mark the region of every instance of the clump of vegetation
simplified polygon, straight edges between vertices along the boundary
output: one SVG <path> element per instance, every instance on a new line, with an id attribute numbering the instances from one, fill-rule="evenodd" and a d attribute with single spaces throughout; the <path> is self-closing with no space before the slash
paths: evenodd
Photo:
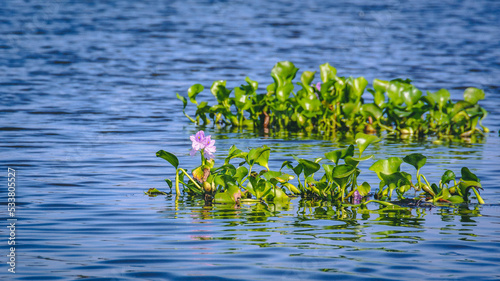
<path id="1" fill-rule="evenodd" d="M 271 149 L 265 145 L 245 152 L 232 145 L 221 167 L 215 165 L 214 154 L 216 152 L 215 141 L 201 131 L 191 137 L 192 145 L 191 156 L 200 151 L 201 164 L 189 172 L 179 166 L 179 159 L 171 153 L 163 150 L 158 151 L 156 155 L 168 161 L 176 170 L 175 183 L 169 179 L 165 180 L 171 188 L 175 185 L 176 193 L 181 194 L 180 186 L 182 185 L 183 191 L 191 195 L 202 197 L 207 202 L 238 204 L 245 201 L 284 203 L 289 201 L 290 197 L 297 196 L 307 199 L 319 200 L 342 204 L 350 202 L 365 205 L 370 202 L 375 202 L 389 206 L 395 190 L 398 200 L 408 200 L 407 196 L 410 190 L 423 193 L 417 199 L 429 202 L 462 203 L 469 201 L 470 191 L 475 194 L 479 204 L 485 204 L 479 193 L 481 187 L 480 180 L 466 167 L 462 168 L 461 179 L 457 180 L 455 174 L 449 170 L 445 171 L 439 183 L 430 183 L 420 171 L 426 162 L 426 157 L 418 153 L 411 154 L 403 158 L 393 157 L 376 161 L 370 168 L 381 180 L 375 195 L 376 200 L 361 202 L 371 193 L 371 186 L 366 182 L 360 183 L 359 178 L 361 171 L 358 166 L 360 162 L 371 160 L 374 155 L 363 155 L 369 145 L 380 140 L 377 136 L 358 133 L 355 138 L 355 145 L 325 153 L 324 158 L 309 160 L 293 156 L 294 161 L 284 161 L 279 170 L 271 170 L 268 165 Z M 403 161 L 416 168 L 415 181 L 412 174 L 399 170 Z M 234 161 L 239 161 L 235 166 Z"/>
<path id="2" fill-rule="evenodd" d="M 285 61 L 276 63 L 271 72 L 274 83 L 268 85 L 264 93 L 258 93 L 259 83 L 248 78 L 244 79 L 247 83 L 233 89 L 228 89 L 224 80 L 215 81 L 210 89 L 218 104 L 210 105 L 206 101 L 198 102 L 195 97 L 205 89 L 201 84 L 195 84 L 188 89 L 187 97 L 176 94 L 183 103 L 183 111 L 187 118 L 197 124 L 214 122 L 223 126 L 300 131 L 315 131 L 329 134 L 337 132 L 365 133 L 386 131 L 393 134 L 418 136 L 431 135 L 445 136 L 452 135 L 468 137 L 489 132 L 480 122 L 487 116 L 486 110 L 477 103 L 485 97 L 484 91 L 476 88 L 465 88 L 463 100 L 452 102 L 449 91 L 442 89 L 434 93 L 429 92 L 425 94 L 414 86 L 409 79 L 396 79 L 389 81 L 374 79 L 371 89 L 367 89 L 373 96 L 373 103 L 364 102 L 363 94 L 369 83 L 364 77 L 339 77 L 335 68 L 327 63 L 320 65 L 321 83 L 313 84 L 317 72 L 305 71 L 300 75 L 300 82 L 295 83 L 301 88 L 296 89 L 293 81 L 299 69 L 291 62 Z M 194 119 L 184 112 L 189 100 L 197 106 Z"/>

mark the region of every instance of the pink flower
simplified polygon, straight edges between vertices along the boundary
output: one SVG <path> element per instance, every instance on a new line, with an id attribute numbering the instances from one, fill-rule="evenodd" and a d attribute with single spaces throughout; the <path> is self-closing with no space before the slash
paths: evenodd
<path id="1" fill-rule="evenodd" d="M 211 136 L 210 135 L 206 137 L 204 131 L 199 131 L 194 135 L 190 136 L 190 140 L 192 141 L 192 150 L 191 150 L 189 155 L 194 156 L 197 151 L 201 151 L 204 155 L 205 157 L 209 159 L 213 159 L 214 157 L 214 153 L 216 152 L 215 141 L 216 140 L 211 140 Z"/>
<path id="2" fill-rule="evenodd" d="M 317 91 L 321 91 L 321 84 L 323 83 L 319 82 L 316 84 L 316 88 L 319 90 Z"/>
<path id="3" fill-rule="evenodd" d="M 211 140 L 211 136 L 208 136 L 205 140 L 204 156 L 208 159 L 212 159 L 214 158 L 214 154 L 216 151 L 215 140 Z"/>
<path id="4" fill-rule="evenodd" d="M 353 195 L 353 204 L 360 204 L 363 197 L 362 197 L 358 191 L 359 190 L 356 190 Z"/>

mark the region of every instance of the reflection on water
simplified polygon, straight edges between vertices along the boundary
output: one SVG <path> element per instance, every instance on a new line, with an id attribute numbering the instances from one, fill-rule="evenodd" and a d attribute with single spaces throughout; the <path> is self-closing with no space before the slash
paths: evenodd
<path id="1" fill-rule="evenodd" d="M 473 270 L 476 278 L 487 279 L 498 274 L 495 264 L 500 260 L 495 253 L 482 251 L 500 247 L 489 243 L 491 235 L 498 231 L 491 229 L 480 234 L 477 229 L 491 223 L 499 223 L 500 216 L 496 215 L 494 221 L 484 218 L 498 211 L 498 206 L 455 206 L 426 208 L 384 208 L 373 206 L 366 210 L 353 207 L 336 207 L 331 204 L 294 199 L 288 206 L 273 206 L 260 203 L 238 206 L 216 205 L 208 208 L 200 201 L 184 201 L 179 198 L 177 211 L 171 210 L 166 213 L 174 212 L 177 220 L 189 220 L 192 226 L 182 232 L 187 235 L 179 242 L 188 241 L 193 244 L 190 251 L 200 256 L 193 261 L 208 262 L 214 267 L 236 263 L 239 258 L 245 265 L 236 266 L 245 272 L 250 267 L 256 267 L 268 274 L 277 268 L 281 270 L 276 278 L 285 279 L 293 278 L 298 280 L 311 278 L 328 279 L 332 272 L 349 279 L 381 278 L 380 271 L 395 272 L 402 270 L 417 272 L 426 278 L 459 279 L 474 276 L 468 270 Z M 473 269 L 478 263 L 485 272 L 477 272 Z M 174 199 L 170 197 L 166 204 L 171 204 Z M 196 241 L 203 243 L 196 247 Z M 225 262 L 217 263 L 220 258 Z"/>

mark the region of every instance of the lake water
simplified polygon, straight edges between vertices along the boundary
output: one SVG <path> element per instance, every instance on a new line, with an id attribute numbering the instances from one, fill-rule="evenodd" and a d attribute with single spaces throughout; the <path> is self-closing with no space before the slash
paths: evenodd
<path id="1" fill-rule="evenodd" d="M 23 1 L 8 0 L 0 8 L 0 150 L 2 210 L 0 279 L 10 280 L 423 280 L 500 280 L 500 137 L 500 2 L 492 0 L 442 1 L 392 1 L 382 4 L 371 1 L 307 1 L 292 3 L 283 1 Z M 429 157 L 422 172 L 436 182 L 446 168 L 458 172 L 465 165 L 480 176 L 486 205 L 451 208 L 412 209 L 407 212 L 395 212 L 362 214 L 351 209 L 339 210 L 294 200 L 287 206 L 244 205 L 240 208 L 219 206 L 204 209 L 202 202 L 171 196 L 147 197 L 143 192 L 152 186 L 168 191 L 164 179 L 175 174 L 166 161 L 154 156 L 160 148 L 177 154 L 183 167 L 193 168 L 198 159 L 189 157 L 189 136 L 199 130 L 182 115 L 182 105 L 175 97 L 176 92 L 185 94 L 188 87 L 197 82 L 209 87 L 214 80 L 225 79 L 230 87 L 241 85 L 247 75 L 264 87 L 272 81 L 269 73 L 276 61 L 289 60 L 302 70 L 317 70 L 319 65 L 329 61 L 341 75 L 386 79 L 410 77 L 420 89 L 434 91 L 447 87 L 456 101 L 466 87 L 484 88 L 487 100 L 480 102 L 490 113 L 484 124 L 494 131 L 477 143 L 451 142 L 436 145 L 431 138 L 420 141 L 401 141 L 387 138 L 367 150 L 378 159 L 421 151 Z M 210 127 L 205 130 L 216 139 L 218 163 L 233 143 L 242 148 L 270 145 L 273 169 L 293 154 L 312 159 L 347 143 L 322 136 L 304 137 L 294 134 L 264 136 L 257 133 L 223 131 Z M 7 272 L 7 167 L 16 169 L 16 275 Z M 364 164 L 361 179 L 377 185 L 376 175 L 366 169 L 372 162 Z M 199 98 L 208 100 L 211 95 L 207 90 Z"/>

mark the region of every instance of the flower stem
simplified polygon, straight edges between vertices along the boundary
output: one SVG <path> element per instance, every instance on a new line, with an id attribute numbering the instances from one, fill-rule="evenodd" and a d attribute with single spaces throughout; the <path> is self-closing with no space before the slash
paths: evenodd
<path id="1" fill-rule="evenodd" d="M 203 190 L 201 186 L 199 186 L 197 182 L 183 169 L 181 168 L 177 169 L 181 171 L 196 185 L 194 186 L 196 186 L 201 190 Z M 177 191 L 177 183 L 176 184 L 176 193 Z M 177 181 L 177 179 L 175 180 Z"/>

